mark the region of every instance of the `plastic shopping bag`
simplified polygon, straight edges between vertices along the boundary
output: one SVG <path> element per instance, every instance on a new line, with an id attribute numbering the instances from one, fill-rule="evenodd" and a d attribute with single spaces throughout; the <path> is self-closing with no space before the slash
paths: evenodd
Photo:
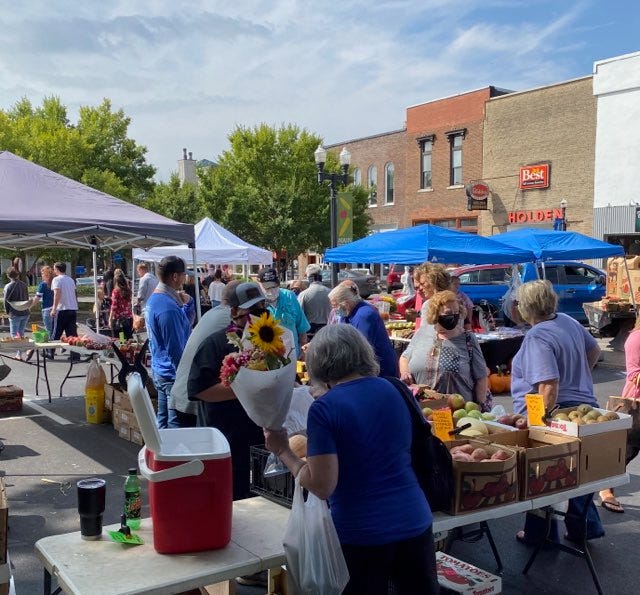
<path id="1" fill-rule="evenodd" d="M 339 595 L 348 583 L 349 575 L 336 530 L 326 502 L 309 492 L 306 503 L 303 496 L 303 489 L 296 477 L 292 507 L 284 538 L 284 547 L 291 592 L 295 595 Z"/>

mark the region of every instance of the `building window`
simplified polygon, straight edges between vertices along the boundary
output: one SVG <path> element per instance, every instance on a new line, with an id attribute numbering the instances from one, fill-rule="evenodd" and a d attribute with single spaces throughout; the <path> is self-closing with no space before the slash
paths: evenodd
<path id="1" fill-rule="evenodd" d="M 386 164 L 385 169 L 385 204 L 393 204 L 394 200 L 394 166 L 391 162 Z"/>
<path id="2" fill-rule="evenodd" d="M 361 186 L 362 184 L 361 176 L 361 172 L 359 168 L 355 168 L 353 172 L 353 182 L 354 186 Z"/>
<path id="3" fill-rule="evenodd" d="M 420 189 L 428 189 L 432 188 L 432 161 L 433 137 L 428 138 L 419 141 L 421 150 L 421 174 Z"/>
<path id="4" fill-rule="evenodd" d="M 473 234 L 477 234 L 478 221 L 477 217 L 461 217 L 463 218 L 433 219 L 424 219 L 414 220 L 411 225 L 429 224 L 464 231 Z"/>
<path id="5" fill-rule="evenodd" d="M 377 169 L 375 165 L 372 165 L 368 168 L 367 183 L 369 190 L 369 206 L 377 206 Z"/>
<path id="6" fill-rule="evenodd" d="M 462 159 L 462 142 L 466 133 L 466 129 L 447 132 L 446 134 L 449 140 L 450 146 L 450 186 L 459 185 L 463 184 L 462 169 L 463 162 Z"/>

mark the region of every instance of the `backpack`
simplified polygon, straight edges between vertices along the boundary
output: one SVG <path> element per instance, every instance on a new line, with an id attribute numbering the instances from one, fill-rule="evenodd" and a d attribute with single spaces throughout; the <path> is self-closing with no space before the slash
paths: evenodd
<path id="1" fill-rule="evenodd" d="M 416 399 L 407 386 L 396 377 L 385 377 L 385 379 L 395 386 L 402 396 L 410 412 L 412 427 L 412 442 L 411 449 L 412 465 L 420 486 L 425 494 L 430 507 L 432 511 L 449 511 L 452 507 L 454 495 L 454 478 L 452 457 L 448 449 L 442 441 L 431 432 L 431 427 L 424 417 Z"/>

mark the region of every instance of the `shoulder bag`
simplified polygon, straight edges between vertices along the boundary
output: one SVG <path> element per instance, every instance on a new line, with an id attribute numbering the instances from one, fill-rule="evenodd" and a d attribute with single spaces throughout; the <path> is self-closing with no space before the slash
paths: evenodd
<path id="1" fill-rule="evenodd" d="M 401 381 L 394 377 L 384 377 L 395 386 L 402 396 L 410 412 L 412 428 L 412 442 L 411 449 L 412 465 L 415 473 L 432 511 L 447 511 L 451 509 L 454 493 L 454 479 L 452 459 L 448 449 L 440 439 L 432 434 L 430 425 L 424 417 L 416 399 L 407 386 Z"/>

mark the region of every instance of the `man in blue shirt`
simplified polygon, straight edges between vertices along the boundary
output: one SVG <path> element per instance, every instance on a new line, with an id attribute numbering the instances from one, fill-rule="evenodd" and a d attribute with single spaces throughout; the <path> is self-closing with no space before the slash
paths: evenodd
<path id="1" fill-rule="evenodd" d="M 195 415 L 168 408 L 168 399 L 176 377 L 176 372 L 183 352 L 191 331 L 191 324 L 195 315 L 195 303 L 182 289 L 186 274 L 186 268 L 183 260 L 175 256 L 169 256 L 162 259 L 158 267 L 160 282 L 147 301 L 145 313 L 145 321 L 148 334 L 151 357 L 151 366 L 154 385 L 158 393 L 158 404 L 157 423 L 159 428 L 195 427 L 197 419 Z"/>
<path id="2" fill-rule="evenodd" d="M 276 320 L 280 321 L 282 325 L 292 331 L 294 337 L 295 353 L 291 357 L 299 358 L 301 353 L 301 346 L 307 343 L 307 333 L 310 329 L 310 325 L 298 301 L 296 294 L 286 289 L 281 289 L 278 275 L 275 269 L 269 267 L 261 270 L 257 276 L 268 303 L 268 309 Z"/>

